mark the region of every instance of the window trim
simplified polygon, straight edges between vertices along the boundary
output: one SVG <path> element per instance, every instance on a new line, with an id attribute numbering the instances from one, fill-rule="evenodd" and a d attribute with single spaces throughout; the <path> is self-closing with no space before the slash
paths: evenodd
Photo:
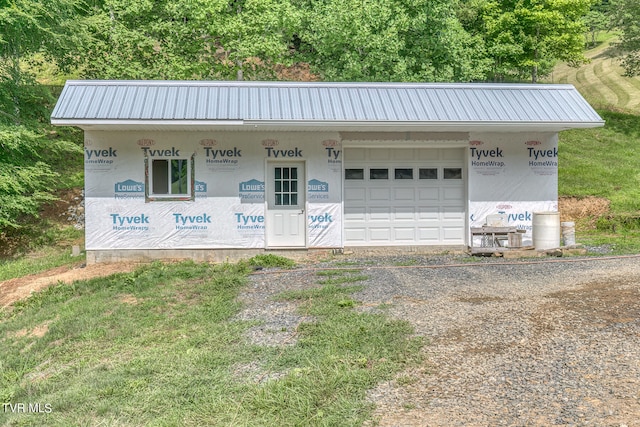
<path id="1" fill-rule="evenodd" d="M 146 152 L 144 154 L 145 182 L 145 202 L 168 201 L 195 201 L 195 152 L 189 158 L 181 157 L 162 156 L 150 158 Z M 153 194 L 151 190 L 152 175 L 151 164 L 153 160 L 173 160 L 175 159 L 188 160 L 187 165 L 189 169 L 187 172 L 189 180 L 187 181 L 188 187 L 187 193 L 178 195 L 170 194 Z"/>

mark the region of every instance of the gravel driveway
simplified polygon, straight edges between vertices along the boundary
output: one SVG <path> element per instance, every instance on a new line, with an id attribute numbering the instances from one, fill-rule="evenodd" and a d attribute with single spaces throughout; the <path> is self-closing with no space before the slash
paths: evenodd
<path id="1" fill-rule="evenodd" d="M 430 257 L 408 256 L 349 259 L 345 257 L 301 267 L 293 271 L 256 274 L 243 297 L 247 306 L 242 317 L 266 320 L 263 325 L 251 331 L 251 339 L 264 344 L 288 344 L 295 339 L 286 332 L 264 334 L 268 331 L 292 330 L 299 318 L 292 303 L 273 301 L 270 297 L 285 289 L 312 287 L 316 280 L 314 269 L 344 266 L 344 261 L 355 262 L 369 278 L 355 298 L 361 302 L 361 310 L 383 310 L 391 316 L 408 320 L 430 343 L 424 347 L 425 364 L 399 374 L 396 380 L 381 384 L 368 395 L 377 406 L 374 426 L 640 426 L 640 257 L 556 258 L 532 261 L 512 261 L 439 255 Z"/>

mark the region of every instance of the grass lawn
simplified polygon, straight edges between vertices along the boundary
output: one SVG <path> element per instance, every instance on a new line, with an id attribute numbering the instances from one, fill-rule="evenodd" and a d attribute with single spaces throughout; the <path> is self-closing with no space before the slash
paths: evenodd
<path id="1" fill-rule="evenodd" d="M 409 323 L 392 320 L 383 315 L 357 312 L 351 295 L 367 277 L 347 269 L 341 282 L 340 275 L 318 275 L 318 281 L 332 279 L 329 283 L 303 291 L 278 296 L 296 303 L 309 322 L 298 325 L 296 344 L 287 346 L 260 346 L 247 343 L 242 333 L 255 324 L 233 318 L 242 308 L 237 296 L 247 282 L 248 263 L 212 265 L 187 262 L 176 264 L 155 263 L 130 273 L 50 287 L 0 314 L 0 403 L 39 404 L 40 413 L 15 413 L 14 405 L 0 412 L 0 425 L 19 426 L 121 425 L 130 426 L 274 425 L 287 426 L 316 425 L 359 425 L 370 416 L 371 406 L 365 399 L 365 391 L 418 360 L 422 341 L 413 337 Z"/>

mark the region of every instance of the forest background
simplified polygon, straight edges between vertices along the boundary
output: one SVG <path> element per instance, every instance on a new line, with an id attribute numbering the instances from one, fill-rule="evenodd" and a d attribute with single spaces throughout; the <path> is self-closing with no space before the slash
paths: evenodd
<path id="1" fill-rule="evenodd" d="M 60 87 L 67 78 L 107 79 L 272 80 L 454 82 L 538 82 L 547 77 L 559 62 L 577 68 L 591 61 L 584 54 L 586 48 L 597 43 L 599 32 L 615 31 L 618 36 L 611 51 L 620 61 L 622 73 L 628 76 L 640 75 L 640 2 L 632 0 L 301 0 L 0 0 L 0 244 L 35 231 L 42 205 L 55 199 L 58 189 L 82 186 L 82 138 L 80 130 L 51 128 L 48 118 Z"/>

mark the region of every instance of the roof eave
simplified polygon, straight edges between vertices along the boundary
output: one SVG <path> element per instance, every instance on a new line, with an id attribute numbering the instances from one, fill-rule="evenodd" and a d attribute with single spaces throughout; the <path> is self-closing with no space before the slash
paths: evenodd
<path id="1" fill-rule="evenodd" d="M 151 129 L 184 130 L 207 128 L 221 130 L 286 130 L 297 131 L 322 129 L 329 131 L 343 131 L 347 130 L 360 131 L 399 129 L 455 131 L 501 131 L 505 132 L 524 131 L 548 131 L 555 132 L 572 129 L 594 128 L 604 126 L 605 121 L 575 122 L 541 121 L 537 122 L 525 121 L 374 121 L 295 120 L 160 120 L 82 119 L 59 119 L 51 118 L 51 124 L 58 126 L 74 126 L 86 130 L 140 130 Z"/>

